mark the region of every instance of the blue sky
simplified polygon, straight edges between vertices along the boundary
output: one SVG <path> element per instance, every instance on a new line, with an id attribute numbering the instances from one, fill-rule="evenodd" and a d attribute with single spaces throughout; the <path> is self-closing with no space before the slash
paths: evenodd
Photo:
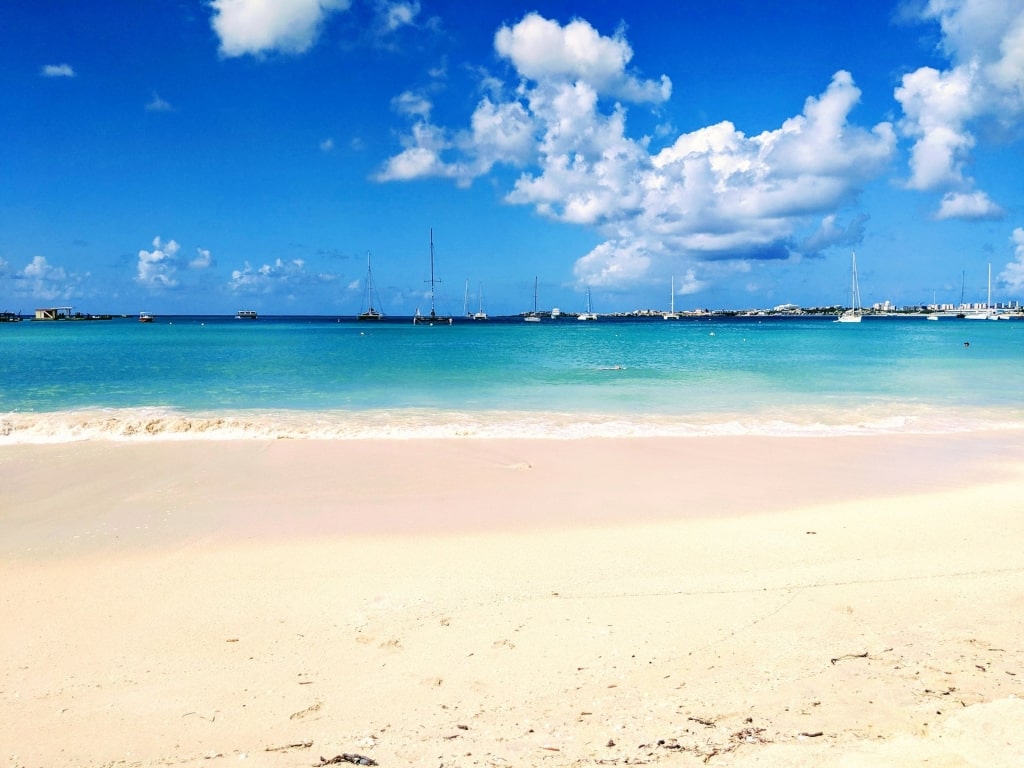
<path id="1" fill-rule="evenodd" d="M 863 301 L 908 304 L 985 300 L 990 263 L 993 300 L 1024 300 L 1024 7 L 1020 0 L 918 0 L 907 2 L 822 3 L 818 0 L 720 0 L 688 3 L 534 2 L 453 3 L 428 0 L 182 0 L 176 2 L 13 0 L 0 9 L 0 311 L 66 304 L 88 312 L 226 313 L 249 307 L 264 313 L 353 314 L 361 310 L 368 252 L 383 311 L 400 316 L 426 306 L 430 228 L 434 233 L 440 311 L 462 312 L 466 282 L 492 315 L 529 310 L 537 276 L 540 306 L 580 311 L 588 286 L 597 312 L 667 307 L 674 275 L 677 309 L 829 305 L 847 300 L 851 251 L 856 250 Z"/>

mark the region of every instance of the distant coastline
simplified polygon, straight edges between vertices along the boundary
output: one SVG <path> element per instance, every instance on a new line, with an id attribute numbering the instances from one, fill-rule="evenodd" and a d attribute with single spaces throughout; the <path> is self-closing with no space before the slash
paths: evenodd
<path id="1" fill-rule="evenodd" d="M 1016 301 L 988 304 L 892 306 L 887 302 L 862 310 L 865 317 L 929 317 L 958 319 L 986 313 L 998 313 L 1002 319 L 1024 319 L 1024 305 Z M 833 317 L 850 308 L 839 305 L 804 307 L 794 304 L 785 304 L 769 308 L 723 309 L 700 308 L 687 310 L 676 309 L 674 313 L 682 319 L 728 318 L 732 317 L 751 318 Z M 28 320 L 39 322 L 70 322 L 121 319 L 136 319 L 138 315 L 123 313 L 91 313 L 75 311 L 70 307 L 36 309 L 34 316 L 10 311 L 0 312 L 0 323 L 17 322 Z M 455 314 L 452 319 L 457 323 L 516 322 L 530 315 L 553 321 L 576 320 L 581 313 L 553 309 L 549 310 L 527 311 L 504 315 L 489 315 L 486 320 Z M 335 322 L 356 322 L 359 318 L 359 314 L 285 313 L 260 313 L 259 319 L 314 319 Z M 666 310 L 648 308 L 601 313 L 596 313 L 601 319 L 662 320 Z M 162 313 L 161 317 L 168 321 L 175 318 L 237 318 L 239 313 Z M 412 323 L 415 315 L 395 315 L 379 317 L 379 323 Z"/>

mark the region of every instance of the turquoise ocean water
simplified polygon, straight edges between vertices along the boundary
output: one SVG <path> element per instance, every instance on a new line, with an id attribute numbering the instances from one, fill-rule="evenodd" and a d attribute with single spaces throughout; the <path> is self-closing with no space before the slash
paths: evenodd
<path id="1" fill-rule="evenodd" d="M 304 438 L 529 437 L 574 438 L 591 436 L 761 434 L 794 435 L 937 433 L 990 429 L 1024 429 L 1024 321 L 926 321 L 918 317 L 867 318 L 858 325 L 835 324 L 828 318 L 611 319 L 585 323 L 569 318 L 535 324 L 492 321 L 423 328 L 407 322 L 359 323 L 328 318 L 261 318 L 256 321 L 182 316 L 142 324 L 133 319 L 0 324 L 0 444 L 88 439 Z"/>

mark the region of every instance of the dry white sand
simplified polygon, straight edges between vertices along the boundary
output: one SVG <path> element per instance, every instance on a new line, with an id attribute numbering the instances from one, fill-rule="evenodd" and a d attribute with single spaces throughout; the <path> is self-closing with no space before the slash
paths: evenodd
<path id="1" fill-rule="evenodd" d="M 663 764 L 667 766 L 1024 766 L 1024 435 L 1005 433 L 940 437 L 756 438 L 553 441 L 441 441 L 90 443 L 0 448 L 0 757 L 9 766 L 308 766 L 344 753 L 368 756 L 383 766 L 567 766 Z"/>

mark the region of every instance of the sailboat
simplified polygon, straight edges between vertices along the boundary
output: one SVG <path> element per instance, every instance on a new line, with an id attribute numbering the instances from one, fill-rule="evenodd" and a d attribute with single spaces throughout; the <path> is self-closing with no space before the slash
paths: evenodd
<path id="1" fill-rule="evenodd" d="M 467 277 L 466 282 L 464 300 L 464 314 L 466 318 L 478 321 L 487 319 L 487 315 L 482 306 L 482 284 L 478 291 L 478 295 L 479 309 L 474 313 L 470 312 L 469 307 L 469 281 Z"/>
<path id="2" fill-rule="evenodd" d="M 482 283 L 478 289 L 478 311 L 471 316 L 474 321 L 480 321 L 487 320 L 487 313 L 483 310 L 482 297 Z"/>
<path id="3" fill-rule="evenodd" d="M 541 319 L 538 309 L 538 279 L 535 275 L 535 285 L 533 299 L 533 310 L 524 316 L 524 322 L 534 322 L 539 323 Z"/>
<path id="4" fill-rule="evenodd" d="M 662 314 L 663 319 L 668 320 L 680 320 L 680 315 L 675 312 L 674 303 L 675 292 L 674 289 L 674 275 L 672 275 L 671 280 L 670 307 L 670 311 Z"/>
<path id="5" fill-rule="evenodd" d="M 861 303 L 857 273 L 856 258 L 855 252 L 852 252 L 851 283 L 851 308 L 841 313 L 835 322 L 844 323 L 861 323 L 862 315 Z"/>
<path id="6" fill-rule="evenodd" d="M 364 305 L 368 308 L 364 311 L 360 312 L 357 316 L 357 321 L 379 321 L 384 317 L 383 313 L 378 310 L 374 307 L 374 299 L 376 292 L 372 277 L 371 260 L 369 251 L 367 254 L 367 274 L 364 301 Z"/>
<path id="7" fill-rule="evenodd" d="M 429 281 L 430 287 L 430 302 L 431 306 L 429 315 L 422 315 L 417 308 L 413 321 L 414 325 L 425 325 L 444 324 L 451 325 L 453 321 L 451 316 L 443 315 L 438 315 L 435 310 L 435 296 L 434 287 L 440 280 L 435 278 L 434 263 L 434 247 L 431 227 L 430 234 L 430 277 Z"/>
<path id="8" fill-rule="evenodd" d="M 591 300 L 591 291 L 589 287 L 586 290 L 586 294 L 585 311 L 577 315 L 577 319 L 583 321 L 595 321 L 598 319 L 598 315 L 592 311 Z"/>

